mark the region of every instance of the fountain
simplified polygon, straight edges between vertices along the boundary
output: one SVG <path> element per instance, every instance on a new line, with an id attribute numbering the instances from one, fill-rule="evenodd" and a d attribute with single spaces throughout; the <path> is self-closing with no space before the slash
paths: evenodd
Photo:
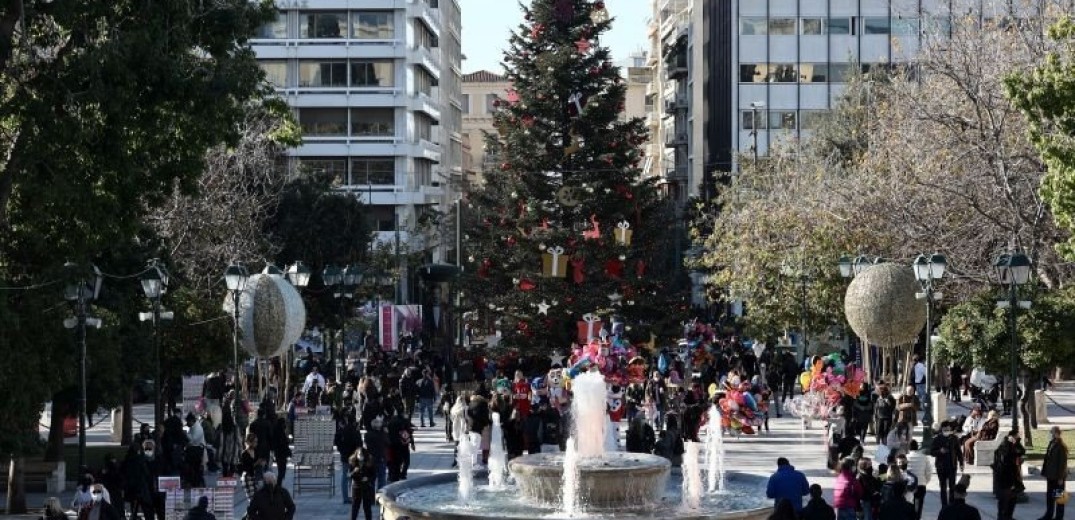
<path id="1" fill-rule="evenodd" d="M 495 412 L 491 414 L 492 419 L 492 423 L 488 478 L 490 486 L 495 489 L 503 489 L 505 485 L 506 469 L 506 453 L 503 444 L 503 435 L 500 420 L 500 414 Z"/>
<path id="2" fill-rule="evenodd" d="M 722 491 L 725 486 L 724 451 L 722 419 L 718 405 L 712 405 L 709 412 L 706 428 L 706 438 L 705 445 L 707 469 L 707 492 L 711 493 Z"/>
<path id="3" fill-rule="evenodd" d="M 672 468 L 669 460 L 654 455 L 606 450 L 610 424 L 606 414 L 604 377 L 599 372 L 585 372 L 572 380 L 572 415 L 574 427 L 564 453 L 542 453 L 518 457 L 507 463 L 515 484 L 497 482 L 499 477 L 465 467 L 463 452 L 469 450 L 466 441 L 460 442 L 460 475 L 449 473 L 392 483 L 377 494 L 384 519 L 420 518 L 438 520 L 519 519 L 557 518 L 618 519 L 668 518 L 672 520 L 735 519 L 765 519 L 772 510 L 771 501 L 764 499 L 765 477 L 728 471 L 721 493 L 705 493 L 703 489 L 700 445 L 688 442 L 682 472 Z M 491 457 L 490 471 L 496 473 L 497 465 Z"/>

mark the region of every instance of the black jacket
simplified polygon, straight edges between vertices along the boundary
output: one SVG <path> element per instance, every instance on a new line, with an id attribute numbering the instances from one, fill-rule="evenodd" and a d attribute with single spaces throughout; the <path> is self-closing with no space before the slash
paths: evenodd
<path id="1" fill-rule="evenodd" d="M 916 518 L 916 513 L 913 505 L 905 500 L 901 495 L 890 499 L 881 504 L 878 520 L 904 520 Z"/>
<path id="2" fill-rule="evenodd" d="M 966 504 L 965 499 L 954 498 L 948 505 L 943 507 L 938 514 L 937 520 L 981 520 L 981 516 L 979 510 L 973 506 Z"/>
<path id="3" fill-rule="evenodd" d="M 962 452 L 958 437 L 953 434 L 948 436 L 941 435 L 934 438 L 931 447 L 931 454 L 935 459 L 935 467 L 938 475 L 950 475 L 955 473 L 962 464 L 961 454 Z"/>
<path id="4" fill-rule="evenodd" d="M 800 516 L 801 520 L 835 520 L 835 513 L 833 507 L 825 502 L 824 498 L 819 498 L 810 500 L 803 509 Z"/>
<path id="5" fill-rule="evenodd" d="M 247 509 L 248 520 L 292 520 L 295 514 L 295 505 L 289 492 L 284 488 L 278 485 L 270 486 L 266 485 L 257 491 L 253 496 Z"/>
<path id="6" fill-rule="evenodd" d="M 196 506 L 188 511 L 184 519 L 185 520 L 217 520 L 214 514 L 210 512 L 205 508 L 199 507 Z"/>

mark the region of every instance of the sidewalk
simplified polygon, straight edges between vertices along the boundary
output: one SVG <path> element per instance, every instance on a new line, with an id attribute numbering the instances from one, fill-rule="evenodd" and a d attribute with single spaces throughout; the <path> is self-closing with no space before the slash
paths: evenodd
<path id="1" fill-rule="evenodd" d="M 767 476 L 774 471 L 777 457 L 786 457 L 814 483 L 819 483 L 826 492 L 826 498 L 831 504 L 834 476 L 825 466 L 824 431 L 818 427 L 804 431 L 796 418 L 770 419 L 771 434 L 738 438 L 726 438 L 726 467 L 736 471 Z M 408 477 L 413 478 L 452 471 L 453 444 L 445 442 L 442 421 L 434 428 L 418 428 L 415 436 L 417 451 L 413 453 Z M 342 502 L 337 482 L 334 496 L 323 490 L 293 494 L 297 507 L 297 518 L 348 518 L 351 506 Z M 983 466 L 966 468 L 971 478 L 968 502 L 980 509 L 983 519 L 996 520 L 996 503 L 991 494 L 992 479 L 990 468 Z M 1060 386 L 1057 390 L 1048 392 L 1055 402 L 1050 401 L 1048 409 L 1050 423 L 1065 429 L 1075 429 L 1075 416 L 1059 408 L 1075 409 L 1075 386 Z M 1015 517 L 1022 519 L 1040 518 L 1044 513 L 1045 481 L 1038 476 L 1027 476 L 1025 482 L 1030 502 L 1017 505 Z M 924 507 L 923 519 L 935 519 L 940 508 L 938 483 L 935 478 L 929 485 Z M 239 490 L 236 503 L 236 519 L 245 513 L 246 497 Z M 30 508 L 40 507 L 46 497 L 40 493 L 28 496 Z M 958 405 L 949 403 L 949 415 L 964 413 Z M 37 518 L 37 514 L 28 516 L 0 516 L 0 520 Z M 292 473 L 290 469 L 284 483 L 289 490 L 293 490 Z M 70 501 L 71 491 L 60 498 L 65 503 Z M 871 455 L 874 447 L 870 444 L 865 451 Z"/>

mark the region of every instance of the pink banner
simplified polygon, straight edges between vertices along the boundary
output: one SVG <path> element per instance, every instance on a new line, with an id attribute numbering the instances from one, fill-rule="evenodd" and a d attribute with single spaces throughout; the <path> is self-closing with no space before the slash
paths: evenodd
<path id="1" fill-rule="evenodd" d="M 395 321 L 395 314 L 393 305 L 389 304 L 384 304 L 380 310 L 380 340 L 382 349 L 389 350 L 395 350 L 397 342 L 395 331 L 396 330 Z"/>

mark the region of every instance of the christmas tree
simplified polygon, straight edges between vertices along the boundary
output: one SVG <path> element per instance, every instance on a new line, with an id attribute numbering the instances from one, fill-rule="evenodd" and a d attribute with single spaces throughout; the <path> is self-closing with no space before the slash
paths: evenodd
<path id="1" fill-rule="evenodd" d="M 681 296 L 667 294 L 669 273 L 681 271 L 667 261 L 673 227 L 671 206 L 660 198 L 654 179 L 642 179 L 639 166 L 647 137 L 642 119 L 623 120 L 626 85 L 607 48 L 600 46 L 600 37 L 612 24 L 602 0 L 536 0 L 524 9 L 525 20 L 512 35 L 504 62 L 507 77 L 514 86 L 494 103 L 496 134 L 487 135 L 487 150 L 498 154 L 499 171 L 487 172 L 484 187 L 469 196 L 466 206 L 467 273 L 464 279 L 464 301 L 502 331 L 501 345 L 529 354 L 566 350 L 573 341 L 585 341 L 618 316 L 646 342 L 650 338 L 645 326 L 686 309 Z"/>

